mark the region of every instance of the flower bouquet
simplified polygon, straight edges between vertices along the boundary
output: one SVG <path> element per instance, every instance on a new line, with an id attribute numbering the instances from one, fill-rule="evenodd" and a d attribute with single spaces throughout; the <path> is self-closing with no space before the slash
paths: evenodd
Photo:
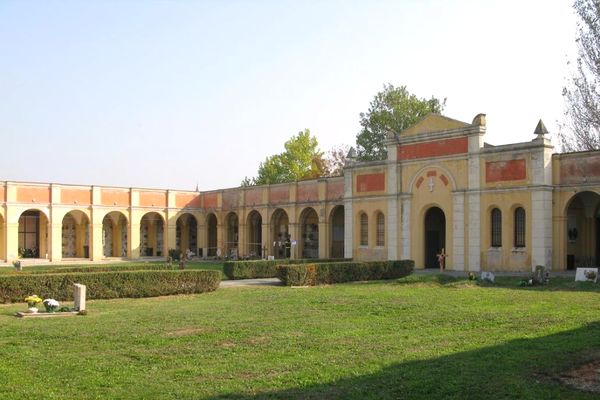
<path id="1" fill-rule="evenodd" d="M 46 313 L 47 312 L 51 313 L 56 311 L 60 305 L 58 301 L 54 299 L 46 299 L 42 301 L 46 309 Z"/>
<path id="2" fill-rule="evenodd" d="M 25 302 L 27 302 L 28 306 L 28 311 L 31 313 L 36 313 L 38 310 L 36 306 L 43 301 L 42 300 L 39 296 L 38 296 L 34 294 L 29 296 L 25 298 Z"/>

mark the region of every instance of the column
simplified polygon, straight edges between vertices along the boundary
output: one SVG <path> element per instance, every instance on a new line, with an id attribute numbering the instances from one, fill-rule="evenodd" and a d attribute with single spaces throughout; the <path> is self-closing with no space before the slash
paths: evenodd
<path id="1" fill-rule="evenodd" d="M 402 198 L 402 218 L 401 222 L 402 232 L 402 252 L 401 259 L 412 259 L 411 250 L 411 197 L 407 195 Z"/>
<path id="2" fill-rule="evenodd" d="M 464 220 L 465 216 L 464 207 L 464 192 L 455 192 L 453 195 L 453 247 L 452 252 L 450 255 L 452 262 L 451 269 L 458 271 L 463 271 L 465 266 L 464 262 L 465 256 L 465 237 L 464 226 L 465 222 Z"/>

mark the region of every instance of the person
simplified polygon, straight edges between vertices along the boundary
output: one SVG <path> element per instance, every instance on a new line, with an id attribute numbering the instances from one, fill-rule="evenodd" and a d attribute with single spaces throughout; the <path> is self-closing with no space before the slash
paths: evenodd
<path id="1" fill-rule="evenodd" d="M 448 256 L 445 254 L 445 250 L 446 249 L 442 248 L 440 253 L 438 255 L 437 253 L 437 258 L 440 269 L 440 271 L 446 270 L 445 269 L 445 258 Z"/>
<path id="2" fill-rule="evenodd" d="M 186 250 L 186 255 L 185 253 L 186 259 L 191 259 L 194 255 L 194 254 L 189 248 L 187 249 Z"/>

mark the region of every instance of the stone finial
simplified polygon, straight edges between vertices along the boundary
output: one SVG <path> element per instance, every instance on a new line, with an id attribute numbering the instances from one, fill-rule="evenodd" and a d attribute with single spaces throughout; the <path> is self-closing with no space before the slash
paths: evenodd
<path id="1" fill-rule="evenodd" d="M 350 147 L 350 148 L 346 156 L 345 165 L 350 165 L 355 162 L 357 156 L 356 149 L 355 151 L 354 147 Z"/>
<path id="2" fill-rule="evenodd" d="M 481 126 L 486 126 L 486 114 L 482 113 L 478 113 L 474 118 L 472 122 L 472 125 Z"/>
<path id="3" fill-rule="evenodd" d="M 534 134 L 538 135 L 539 136 L 543 135 L 548 134 L 548 131 L 544 124 L 542 120 L 540 119 L 535 129 Z"/>

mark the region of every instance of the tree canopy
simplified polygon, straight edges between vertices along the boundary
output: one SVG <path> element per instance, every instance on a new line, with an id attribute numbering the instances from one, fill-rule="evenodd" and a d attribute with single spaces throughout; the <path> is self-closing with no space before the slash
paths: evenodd
<path id="1" fill-rule="evenodd" d="M 267 157 L 264 162 L 260 163 L 257 177 L 250 179 L 247 176 L 242 182 L 242 186 L 291 182 L 304 179 L 316 178 L 323 175 L 323 153 L 319 151 L 317 138 L 311 135 L 309 129 L 305 129 L 284 143 L 285 150 L 284 152 Z"/>
<path id="2" fill-rule="evenodd" d="M 578 23 L 577 36 L 578 55 L 575 69 L 567 85 L 562 91 L 566 102 L 566 111 L 567 123 L 561 127 L 559 137 L 563 151 L 576 151 L 600 149 L 600 0 L 576 0 L 573 6 L 580 19 Z"/>
<path id="3" fill-rule="evenodd" d="M 361 131 L 357 135 L 356 140 L 358 159 L 366 161 L 373 160 L 381 160 L 387 158 L 387 152 L 384 142 L 388 132 L 398 133 L 417 122 L 429 113 L 442 113 L 446 100 L 441 101 L 433 96 L 429 99 L 419 98 L 415 95 L 408 92 L 405 86 L 395 87 L 391 84 L 387 84 L 382 91 L 376 94 L 370 105 L 368 112 L 360 114 Z"/>

